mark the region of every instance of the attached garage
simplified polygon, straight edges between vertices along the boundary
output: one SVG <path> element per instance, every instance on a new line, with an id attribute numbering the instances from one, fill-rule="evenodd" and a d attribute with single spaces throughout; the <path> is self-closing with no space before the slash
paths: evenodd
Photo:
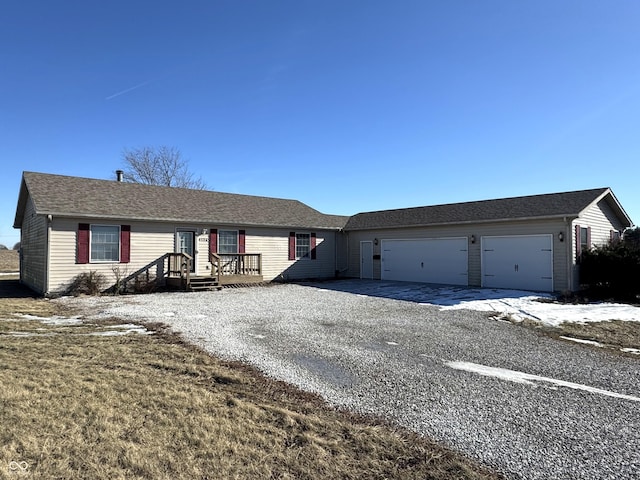
<path id="1" fill-rule="evenodd" d="M 460 285 L 468 285 L 468 240 L 465 236 L 455 238 L 436 238 L 400 240 L 396 239 L 381 240 L 381 279 L 386 280 L 406 281 Z"/>
<path id="2" fill-rule="evenodd" d="M 552 235 L 521 235 L 519 236 L 485 236 L 481 238 L 482 260 L 482 286 L 486 287 L 553 292 L 553 240 Z"/>

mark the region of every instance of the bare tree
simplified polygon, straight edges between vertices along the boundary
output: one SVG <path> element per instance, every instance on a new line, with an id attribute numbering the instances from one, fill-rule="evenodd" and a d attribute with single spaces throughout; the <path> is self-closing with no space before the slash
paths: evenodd
<path id="1" fill-rule="evenodd" d="M 21 246 L 21 244 L 22 243 L 18 242 L 13 246 L 13 250 L 20 250 Z"/>
<path id="2" fill-rule="evenodd" d="M 203 190 L 208 188 L 201 177 L 196 177 L 189 171 L 188 161 L 183 158 L 179 150 L 173 147 L 162 146 L 158 147 L 146 147 L 123 150 L 124 172 L 124 180 L 132 183 L 136 183 Z"/>

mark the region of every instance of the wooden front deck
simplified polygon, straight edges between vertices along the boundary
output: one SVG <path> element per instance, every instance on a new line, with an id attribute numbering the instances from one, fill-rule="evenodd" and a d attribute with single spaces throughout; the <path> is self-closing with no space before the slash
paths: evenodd
<path id="1" fill-rule="evenodd" d="M 166 270 L 166 285 L 172 288 L 191 291 L 196 291 L 220 289 L 226 285 L 231 285 L 261 283 L 263 280 L 261 254 L 216 254 L 210 253 L 209 258 L 211 265 L 211 274 L 206 276 L 196 276 L 191 272 L 193 259 L 190 255 L 183 253 L 170 253 L 166 255 L 168 263 Z"/>

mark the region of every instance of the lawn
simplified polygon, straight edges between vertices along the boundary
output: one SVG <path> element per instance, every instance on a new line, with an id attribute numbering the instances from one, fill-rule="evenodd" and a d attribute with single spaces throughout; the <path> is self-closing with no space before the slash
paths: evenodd
<path id="1" fill-rule="evenodd" d="M 365 419 L 331 409 L 317 397 L 272 380 L 243 365 L 220 361 L 166 331 L 161 325 L 148 326 L 154 333 L 117 335 L 125 329 L 117 319 L 96 323 L 51 323 L 13 315 L 30 313 L 43 317 L 72 314 L 61 310 L 57 303 L 28 298 L 0 300 L 0 358 L 0 479 L 26 478 L 147 479 L 219 479 L 223 478 L 342 479 L 495 479 L 499 476 L 466 458 L 414 434 L 373 419 Z"/>
<path id="2" fill-rule="evenodd" d="M 19 271 L 19 255 L 18 251 L 12 250 L 6 250 L 2 249 L 4 250 L 0 250 L 0 273 L 13 273 Z"/>

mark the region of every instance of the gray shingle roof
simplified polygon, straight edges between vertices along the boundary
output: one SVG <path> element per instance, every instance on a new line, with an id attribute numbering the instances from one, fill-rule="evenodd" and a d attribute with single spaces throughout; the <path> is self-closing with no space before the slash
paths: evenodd
<path id="1" fill-rule="evenodd" d="M 418 226 L 441 225 L 461 223 L 482 222 L 555 217 L 575 217 L 588 206 L 609 190 L 608 187 L 588 190 L 479 201 L 460 203 L 360 213 L 351 217 L 345 226 L 345 230 L 355 230 Z"/>
<path id="2" fill-rule="evenodd" d="M 349 217 L 324 214 L 296 200 L 244 195 L 207 191 L 144 185 L 122 182 L 28 172 L 24 172 L 21 194 L 16 215 L 15 226 L 19 227 L 24 210 L 25 187 L 34 202 L 37 214 L 69 217 L 159 221 L 221 225 L 282 227 L 295 228 L 341 229 Z"/>

